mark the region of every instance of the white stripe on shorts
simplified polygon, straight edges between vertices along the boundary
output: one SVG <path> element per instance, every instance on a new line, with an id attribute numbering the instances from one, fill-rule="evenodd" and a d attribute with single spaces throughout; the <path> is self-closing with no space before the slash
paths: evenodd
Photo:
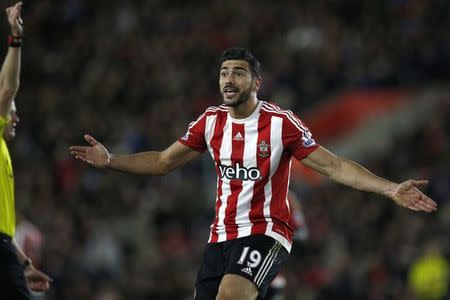
<path id="1" fill-rule="evenodd" d="M 270 250 L 268 254 L 265 258 L 261 266 L 256 275 L 254 280 L 255 284 L 259 287 L 262 283 L 267 274 L 272 266 L 274 261 L 277 257 L 278 253 L 282 246 L 277 240 L 274 245 Z"/>

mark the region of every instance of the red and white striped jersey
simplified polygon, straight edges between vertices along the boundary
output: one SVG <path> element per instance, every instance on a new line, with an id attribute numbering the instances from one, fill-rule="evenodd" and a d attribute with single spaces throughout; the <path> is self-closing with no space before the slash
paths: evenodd
<path id="1" fill-rule="evenodd" d="M 217 177 L 217 190 L 215 210 L 215 218 L 211 226 L 209 242 L 213 243 L 225 241 L 256 234 L 263 234 L 272 237 L 278 241 L 290 252 L 294 228 L 290 224 L 291 214 L 287 197 L 288 193 L 291 162 L 293 157 L 299 160 L 303 159 L 318 147 L 308 129 L 297 116 L 290 111 L 281 109 L 277 106 L 261 100 L 255 110 L 250 116 L 244 119 L 235 119 L 230 116 L 226 106 L 210 107 L 195 121 L 190 124 L 188 132 L 178 141 L 194 150 L 202 152 L 208 150 L 215 162 Z"/>

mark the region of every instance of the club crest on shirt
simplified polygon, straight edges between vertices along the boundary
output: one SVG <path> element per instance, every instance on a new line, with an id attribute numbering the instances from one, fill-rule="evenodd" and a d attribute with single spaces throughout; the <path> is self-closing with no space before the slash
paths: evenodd
<path id="1" fill-rule="evenodd" d="M 263 158 L 267 158 L 266 157 L 270 156 L 270 144 L 263 140 L 257 145 L 257 149 L 258 155 L 259 156 Z"/>

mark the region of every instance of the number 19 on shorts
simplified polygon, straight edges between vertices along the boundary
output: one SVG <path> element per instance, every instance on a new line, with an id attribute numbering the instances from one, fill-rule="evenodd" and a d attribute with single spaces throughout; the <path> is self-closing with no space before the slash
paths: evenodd
<path id="1" fill-rule="evenodd" d="M 258 250 L 254 250 L 249 253 L 250 247 L 244 247 L 241 255 L 237 263 L 241 265 L 242 265 L 246 262 L 247 262 L 247 266 L 251 268 L 256 268 L 261 262 L 261 254 Z"/>

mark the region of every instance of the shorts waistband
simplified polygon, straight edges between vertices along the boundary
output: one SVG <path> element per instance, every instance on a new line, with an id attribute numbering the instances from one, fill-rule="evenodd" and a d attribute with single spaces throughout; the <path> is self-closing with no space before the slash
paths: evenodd
<path id="1" fill-rule="evenodd" d="M 10 242 L 12 241 L 12 237 L 4 233 L 0 232 L 0 240 L 4 241 L 5 242 Z"/>

